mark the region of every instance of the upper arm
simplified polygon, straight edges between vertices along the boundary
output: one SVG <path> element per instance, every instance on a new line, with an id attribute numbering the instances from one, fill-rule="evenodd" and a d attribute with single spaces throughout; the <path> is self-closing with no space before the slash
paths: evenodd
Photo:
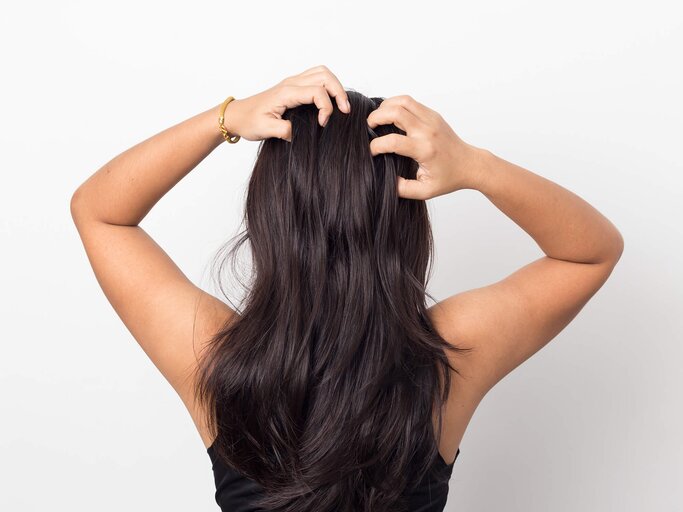
<path id="1" fill-rule="evenodd" d="M 97 280 L 110 303 L 127 328 L 153 363 L 178 393 L 196 422 L 198 411 L 194 410 L 193 377 L 201 347 L 235 312 L 223 302 L 194 285 L 182 272 L 160 246 L 140 226 L 119 226 L 79 218 L 77 211 L 74 220 Z"/>
<path id="2" fill-rule="evenodd" d="M 539 350 L 564 329 L 609 277 L 618 259 L 603 263 L 575 263 L 545 256 L 526 265 L 498 282 L 454 295 L 431 307 L 436 328 L 446 340 L 459 346 L 471 347 L 472 351 L 455 363 L 469 382 L 482 396 L 506 375 Z"/>

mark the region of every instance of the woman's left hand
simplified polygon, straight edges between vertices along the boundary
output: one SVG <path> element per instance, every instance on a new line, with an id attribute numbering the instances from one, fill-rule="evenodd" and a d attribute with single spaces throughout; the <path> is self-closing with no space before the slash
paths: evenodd
<path id="1" fill-rule="evenodd" d="M 350 106 L 346 92 L 336 76 L 326 67 L 321 65 L 284 79 L 276 85 L 258 94 L 242 99 L 235 99 L 228 104 L 225 111 L 224 125 L 230 135 L 238 135 L 244 139 L 254 141 L 274 137 L 291 141 L 291 123 L 281 118 L 286 109 L 305 104 L 314 104 L 319 108 L 318 122 L 324 127 L 333 111 L 331 96 L 335 99 L 339 110 L 345 113 L 350 113 Z"/>

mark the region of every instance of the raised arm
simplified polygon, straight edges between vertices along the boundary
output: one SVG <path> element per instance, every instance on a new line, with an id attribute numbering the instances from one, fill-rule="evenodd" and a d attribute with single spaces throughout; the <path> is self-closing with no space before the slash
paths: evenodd
<path id="1" fill-rule="evenodd" d="M 394 122 L 407 132 L 405 136 L 384 136 L 371 141 L 373 154 L 392 151 L 413 157 L 421 164 L 416 181 L 399 179 L 398 194 L 405 198 L 426 199 L 462 189 L 473 189 L 481 192 L 499 209 L 533 238 L 545 254 L 498 282 L 482 287 L 458 293 L 432 306 L 430 312 L 439 332 L 456 345 L 473 347 L 473 351 L 455 362 L 474 394 L 480 398 L 506 375 L 550 341 L 568 324 L 606 281 L 622 254 L 624 242 L 617 228 L 592 206 L 572 192 L 551 181 L 482 149 L 470 145 L 461 140 L 437 113 L 407 96 L 387 99 L 369 118 L 370 125 Z"/>
<path id="2" fill-rule="evenodd" d="M 96 278 L 111 305 L 143 350 L 191 410 L 193 406 L 190 376 L 196 364 L 196 351 L 218 325 L 234 313 L 227 305 L 195 286 L 139 224 L 155 204 L 175 185 L 224 140 L 217 124 L 219 114 L 217 105 L 159 133 L 139 143 L 115 157 L 83 182 L 74 193 L 71 200 L 71 213 Z"/>
<path id="3" fill-rule="evenodd" d="M 112 159 L 81 184 L 71 198 L 71 213 L 98 282 L 116 312 L 147 355 L 182 398 L 201 433 L 204 426 L 198 423 L 204 415 L 195 409 L 193 376 L 200 346 L 236 313 L 223 302 L 193 285 L 164 251 L 138 224 L 159 200 L 224 140 L 218 125 L 220 103 L 139 143 Z M 284 80 L 272 88 L 247 98 L 231 101 L 225 111 L 225 127 L 229 133 L 250 140 L 260 140 L 268 137 L 291 138 L 291 124 L 279 116 L 288 108 L 302 104 L 315 103 L 320 110 L 319 123 L 325 124 L 333 110 L 330 96 L 335 97 L 341 111 L 349 112 L 346 94 L 340 83 L 327 68 L 319 66 Z"/>

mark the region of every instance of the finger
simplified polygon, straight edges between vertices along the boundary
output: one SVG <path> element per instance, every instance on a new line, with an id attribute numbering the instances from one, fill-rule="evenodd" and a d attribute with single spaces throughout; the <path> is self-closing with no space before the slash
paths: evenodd
<path id="1" fill-rule="evenodd" d="M 398 134 L 389 134 L 373 139 L 370 143 L 370 149 L 373 156 L 384 153 L 394 153 L 410 157 L 418 161 L 418 156 L 419 150 L 414 140 L 407 136 Z"/>
<path id="2" fill-rule="evenodd" d="M 347 93 L 338 78 L 328 69 L 324 66 L 316 66 L 293 78 L 293 83 L 297 85 L 316 85 L 323 86 L 327 91 L 329 96 L 335 98 L 338 108 L 343 112 L 350 113 L 350 104 Z"/>
<path id="3" fill-rule="evenodd" d="M 291 122 L 287 120 L 273 118 L 265 123 L 265 129 L 267 133 L 268 137 L 274 137 L 282 139 L 291 142 Z"/>
<path id="4" fill-rule="evenodd" d="M 319 110 L 318 117 L 318 123 L 324 127 L 333 111 L 332 102 L 325 88 L 321 86 L 292 86 L 286 89 L 286 107 L 293 107 L 304 104 L 315 104 Z"/>
<path id="5" fill-rule="evenodd" d="M 393 124 L 405 132 L 410 133 L 415 129 L 419 122 L 418 118 L 404 107 L 397 105 L 389 105 L 385 106 L 383 102 L 379 108 L 371 112 L 367 119 L 369 127 L 374 128 L 379 125 Z"/>
<path id="6" fill-rule="evenodd" d="M 410 199 L 414 199 L 425 200 L 429 198 L 429 192 L 425 183 L 419 181 L 414 179 L 407 179 L 401 176 L 397 176 L 397 189 L 399 197 Z"/>
<path id="7" fill-rule="evenodd" d="M 426 121 L 434 117 L 435 111 L 418 102 L 409 95 L 400 95 L 385 99 L 381 104 L 379 108 L 393 106 L 401 106 L 410 112 L 422 121 Z"/>
<path id="8" fill-rule="evenodd" d="M 329 69 L 324 65 L 318 65 L 305 70 L 297 76 L 301 76 L 319 72 L 324 71 Z"/>
<path id="9" fill-rule="evenodd" d="M 328 71 L 315 76 L 318 78 L 319 82 L 327 91 L 330 96 L 335 98 L 339 110 L 345 113 L 350 113 L 350 108 L 351 108 L 347 93 L 338 79 L 333 73 Z"/>

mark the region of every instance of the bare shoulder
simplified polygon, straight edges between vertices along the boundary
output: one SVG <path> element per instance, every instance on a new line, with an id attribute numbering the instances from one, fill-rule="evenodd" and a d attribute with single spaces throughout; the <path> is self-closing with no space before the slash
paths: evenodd
<path id="1" fill-rule="evenodd" d="M 465 353 L 449 353 L 452 365 L 459 373 L 452 372 L 451 397 L 445 407 L 441 453 L 455 455 L 470 420 L 482 399 L 499 381 L 537 352 L 563 330 L 607 280 L 619 258 L 603 263 L 575 263 L 545 256 L 528 264 L 498 282 L 452 295 L 428 309 L 428 314 L 436 330 L 448 343 L 471 350 Z"/>
<path id="2" fill-rule="evenodd" d="M 434 305 L 429 310 L 435 328 L 448 342 L 473 349 L 464 357 L 455 356 L 454 365 L 465 374 L 460 384 L 469 388 L 471 393 L 483 397 L 495 384 L 542 348 L 566 327 L 607 280 L 618 260 L 601 263 L 577 263 L 544 256 L 522 267 L 500 281 L 453 295 Z"/>

